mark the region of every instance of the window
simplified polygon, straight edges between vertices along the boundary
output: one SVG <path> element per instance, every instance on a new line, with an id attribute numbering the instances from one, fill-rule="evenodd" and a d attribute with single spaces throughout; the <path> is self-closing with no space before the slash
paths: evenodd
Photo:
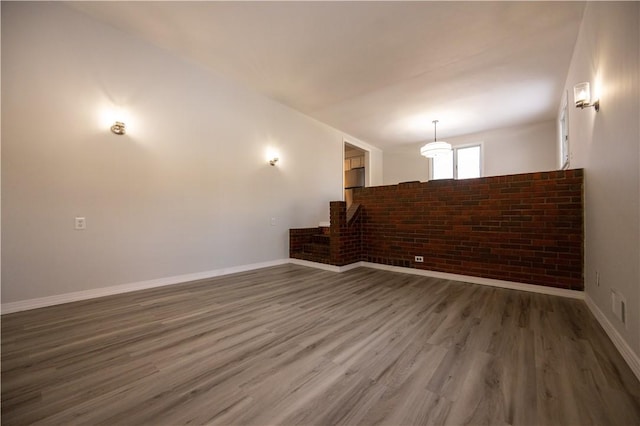
<path id="1" fill-rule="evenodd" d="M 449 154 L 441 155 L 436 157 L 431 160 L 431 179 L 435 180 L 440 179 L 461 179 L 476 178 L 481 176 L 481 144 L 475 144 L 461 147 L 454 147 Z"/>
<path id="2" fill-rule="evenodd" d="M 566 92 L 563 99 L 559 117 L 560 141 L 559 140 L 560 148 L 560 165 L 561 169 L 567 169 L 569 166 L 569 139 L 568 130 L 567 99 L 568 95 Z"/>
<path id="3" fill-rule="evenodd" d="M 446 154 L 442 154 L 437 156 L 432 159 L 431 178 L 434 179 L 451 179 L 454 177 L 453 172 L 453 149 L 450 153 Z"/>

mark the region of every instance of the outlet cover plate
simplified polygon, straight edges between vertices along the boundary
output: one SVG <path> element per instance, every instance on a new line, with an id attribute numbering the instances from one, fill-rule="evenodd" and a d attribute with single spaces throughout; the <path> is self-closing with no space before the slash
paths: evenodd
<path id="1" fill-rule="evenodd" d="M 84 217 L 75 217 L 74 228 L 76 230 L 85 230 L 86 228 L 86 218 Z"/>

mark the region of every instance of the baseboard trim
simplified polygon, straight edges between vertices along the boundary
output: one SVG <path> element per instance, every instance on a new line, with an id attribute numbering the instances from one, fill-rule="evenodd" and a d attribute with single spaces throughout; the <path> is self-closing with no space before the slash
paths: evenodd
<path id="1" fill-rule="evenodd" d="M 586 294 L 585 299 L 586 304 L 611 340 L 621 355 L 627 363 L 637 378 L 640 380 L 640 357 L 633 350 L 624 339 L 605 315 L 590 297 Z"/>
<path id="2" fill-rule="evenodd" d="M 326 264 L 313 262 L 305 260 L 300 259 L 290 258 L 289 263 L 301 266 L 311 267 L 317 269 L 333 272 L 341 272 L 340 267 L 333 265 Z"/>
<path id="3" fill-rule="evenodd" d="M 2 315 L 16 312 L 117 294 L 183 283 L 192 281 L 290 263 L 338 273 L 361 267 L 452 280 L 509 289 L 580 299 L 584 300 L 584 292 L 486 278 L 387 265 L 368 262 L 356 262 L 348 265 L 340 266 L 331 265 L 297 259 L 289 258 L 213 270 L 196 273 L 167 277 L 89 290 L 1 304 L 0 312 Z"/>
<path id="4" fill-rule="evenodd" d="M 167 277 L 119 285 L 57 295 L 6 303 L 1 304 L 0 312 L 1 315 L 61 304 L 107 296 L 152 288 L 178 284 L 225 275 L 280 265 L 289 263 L 289 259 L 278 259 L 278 260 L 242 265 L 195 273 Z"/>
<path id="5" fill-rule="evenodd" d="M 377 269 L 437 278 L 464 282 L 508 289 L 565 297 L 584 300 L 584 292 L 580 291 L 557 288 L 502 280 L 457 274 L 435 271 L 393 266 L 366 262 L 361 262 L 362 266 Z"/>
<path id="6" fill-rule="evenodd" d="M 334 272 L 342 272 L 359 267 L 365 267 L 375 269 L 402 273 L 458 281 L 502 288 L 571 298 L 584 300 L 584 292 L 580 291 L 549 287 L 535 285 L 480 277 L 426 270 L 394 266 L 361 261 L 357 262 L 342 267 L 295 259 L 289 259 L 291 263 L 327 270 Z"/>
<path id="7" fill-rule="evenodd" d="M 309 261 L 299 259 L 291 258 L 287 260 L 289 263 L 298 265 L 303 266 L 311 267 L 316 269 L 320 269 L 332 272 L 340 273 L 362 266 L 361 263 L 363 262 L 358 262 L 343 266 L 338 266 Z"/>

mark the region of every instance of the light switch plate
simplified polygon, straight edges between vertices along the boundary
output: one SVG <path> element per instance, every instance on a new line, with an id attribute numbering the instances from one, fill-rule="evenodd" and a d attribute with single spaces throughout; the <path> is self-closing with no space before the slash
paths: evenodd
<path id="1" fill-rule="evenodd" d="M 85 230 L 86 228 L 86 218 L 84 217 L 75 217 L 75 227 L 74 225 L 75 230 Z"/>

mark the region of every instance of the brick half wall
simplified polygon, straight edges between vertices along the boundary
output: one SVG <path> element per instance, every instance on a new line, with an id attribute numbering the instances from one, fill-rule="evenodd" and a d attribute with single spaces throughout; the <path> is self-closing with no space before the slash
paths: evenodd
<path id="1" fill-rule="evenodd" d="M 353 217 L 349 220 L 345 201 L 335 201 L 330 203 L 330 234 L 331 240 L 330 244 L 331 262 L 333 265 L 342 266 L 362 260 L 362 238 L 361 215 L 361 206 L 355 206 L 356 212 Z"/>
<path id="2" fill-rule="evenodd" d="M 361 203 L 362 259 L 370 262 L 578 290 L 583 290 L 583 169 L 535 173 L 462 180 L 443 180 L 364 188 L 354 190 L 354 203 Z M 424 256 L 424 263 L 414 262 L 414 256 Z"/>

